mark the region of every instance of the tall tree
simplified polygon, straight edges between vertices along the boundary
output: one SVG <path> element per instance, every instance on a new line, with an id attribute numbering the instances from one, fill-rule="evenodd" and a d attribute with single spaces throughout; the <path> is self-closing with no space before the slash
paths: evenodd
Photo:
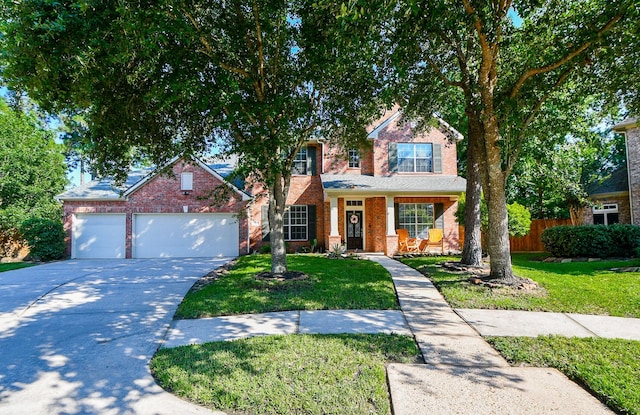
<path id="1" fill-rule="evenodd" d="M 17 230 L 24 220 L 35 217 L 60 221 L 61 210 L 59 203 L 54 199 L 55 195 L 63 191 L 66 183 L 66 167 L 63 154 L 63 147 L 55 143 L 53 133 L 45 128 L 35 114 L 10 108 L 4 100 L 0 100 L 0 231 Z"/>
<path id="2" fill-rule="evenodd" d="M 460 89 L 464 96 L 465 113 L 469 120 L 468 147 L 478 154 L 480 178 L 489 213 L 489 230 L 487 250 L 491 259 L 491 277 L 515 284 L 510 258 L 505 191 L 506 183 L 534 121 L 554 93 L 572 81 L 577 85 L 586 84 L 592 90 L 600 86 L 612 91 L 624 84 L 628 95 L 636 98 L 638 85 L 628 82 L 630 76 L 618 73 L 618 66 L 634 71 L 632 62 L 639 52 L 637 39 L 640 5 L 634 0 L 585 0 L 543 2 L 500 0 L 425 1 L 421 0 L 373 1 L 352 0 L 343 12 L 346 21 L 356 21 L 364 14 L 376 14 L 388 33 L 389 42 L 400 58 L 395 60 L 399 78 L 417 93 L 422 88 L 431 106 L 442 97 L 442 92 L 431 95 L 433 91 L 444 91 L 442 85 Z M 609 73 L 620 75 L 620 81 L 597 83 Z M 517 12 L 522 20 L 515 23 L 510 12 Z M 582 85 L 576 92 L 585 94 L 590 89 Z M 607 98 L 617 98 L 614 91 Z"/>
<path id="3" fill-rule="evenodd" d="M 380 88 L 376 85 L 373 65 L 362 65 L 363 60 L 353 59 L 356 54 L 366 57 L 372 52 L 353 43 L 346 43 L 338 50 L 331 47 L 333 21 L 314 11 L 303 1 L 279 0 L 232 0 L 221 2 L 170 0 L 150 2 L 108 0 L 94 3 L 83 1 L 57 2 L 44 0 L 32 2 L 4 2 L 3 48 L 7 65 L 4 75 L 12 84 L 24 88 L 50 110 L 86 111 L 91 143 L 87 146 L 97 172 L 123 179 L 131 162 L 146 156 L 158 165 L 177 154 L 198 155 L 217 145 L 220 151 L 239 154 L 239 172 L 263 184 L 268 193 L 273 274 L 287 271 L 283 226 L 283 218 L 294 159 L 306 141 L 318 134 L 331 138 L 364 140 L 366 122 L 377 110 L 373 99 Z"/>

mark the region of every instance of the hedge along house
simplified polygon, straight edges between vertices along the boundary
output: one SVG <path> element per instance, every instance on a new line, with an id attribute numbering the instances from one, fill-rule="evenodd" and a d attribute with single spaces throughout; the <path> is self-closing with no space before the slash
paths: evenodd
<path id="1" fill-rule="evenodd" d="M 64 226 L 67 233 L 67 254 L 73 258 L 126 258 L 235 256 L 249 252 L 248 218 L 244 212 L 251 197 L 232 184 L 227 184 L 223 176 L 230 174 L 230 166 L 225 164 L 208 165 L 199 160 L 187 161 L 176 157 L 160 169 L 132 172 L 122 187 L 115 188 L 110 180 L 92 181 L 83 186 L 69 190 L 58 196 L 64 207 Z M 218 204 L 213 204 L 211 195 L 222 185 L 228 190 L 226 200 Z"/>
<path id="2" fill-rule="evenodd" d="M 298 153 L 294 164 L 284 221 L 284 234 L 290 251 L 296 251 L 317 241 L 317 245 L 328 249 L 337 244 L 345 244 L 348 249 L 392 255 L 398 251 L 397 229 L 407 229 L 412 237 L 425 237 L 429 228 L 443 229 L 444 238 L 441 251 L 459 250 L 458 227 L 455 217 L 458 197 L 465 191 L 466 181 L 457 175 L 456 143 L 462 136 L 440 119 L 438 127 L 414 135 L 413 124 L 402 122 L 399 110 L 394 108 L 369 128 L 370 148 L 341 150 L 321 141 L 311 141 Z M 114 189 L 109 180 L 95 181 L 66 192 L 58 197 L 64 204 L 64 222 L 68 235 L 68 253 L 73 258 L 122 258 L 234 256 L 259 250 L 270 239 L 265 190 L 259 185 L 242 190 L 242 184 L 230 185 L 227 198 L 212 204 L 212 191 L 224 183 L 233 166 L 227 163 L 210 164 L 176 158 L 158 171 L 134 172 L 120 189 Z M 160 174 L 167 168 L 170 174 Z"/>
<path id="3" fill-rule="evenodd" d="M 640 225 L 640 128 L 638 124 L 639 118 L 630 118 L 613 126 L 613 131 L 625 137 L 627 165 L 613 172 L 610 177 L 600 183 L 594 183 L 587 189 L 590 199 L 594 202 L 594 206 L 584 210 L 584 224 L 602 224 L 606 225 L 621 223 Z"/>

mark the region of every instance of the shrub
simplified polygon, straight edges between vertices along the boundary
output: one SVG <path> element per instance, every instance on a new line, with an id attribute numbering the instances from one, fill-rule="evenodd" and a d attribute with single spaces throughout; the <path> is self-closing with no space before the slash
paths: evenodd
<path id="1" fill-rule="evenodd" d="M 599 225 L 586 225 L 582 226 L 559 226 L 546 229 L 542 233 L 541 238 L 546 250 L 556 257 L 608 257 L 617 256 L 624 257 L 633 256 L 640 246 L 640 227 L 633 225 L 613 225 L 609 226 Z"/>
<path id="2" fill-rule="evenodd" d="M 531 223 L 531 215 L 529 210 L 524 206 L 516 202 L 507 205 L 509 234 L 516 237 L 521 237 L 529 234 Z"/>
<path id="3" fill-rule="evenodd" d="M 65 233 L 61 222 L 39 218 L 32 218 L 24 221 L 21 225 L 20 231 L 30 248 L 30 255 L 32 259 L 37 260 L 45 261 L 63 258 L 65 251 Z"/>

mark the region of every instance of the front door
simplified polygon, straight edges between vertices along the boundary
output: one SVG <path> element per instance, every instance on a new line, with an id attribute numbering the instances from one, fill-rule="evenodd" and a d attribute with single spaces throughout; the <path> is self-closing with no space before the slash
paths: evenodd
<path id="1" fill-rule="evenodd" d="M 362 225 L 363 211 L 358 211 L 353 210 L 351 211 L 346 211 L 347 235 L 346 242 L 347 240 L 347 249 L 356 249 L 363 250 L 363 240 Z"/>

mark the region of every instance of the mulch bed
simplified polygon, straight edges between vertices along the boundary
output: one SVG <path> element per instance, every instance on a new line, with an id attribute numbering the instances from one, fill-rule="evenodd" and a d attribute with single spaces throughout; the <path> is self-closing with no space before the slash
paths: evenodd
<path id="1" fill-rule="evenodd" d="M 255 278 L 259 280 L 282 281 L 292 281 L 305 280 L 309 278 L 308 274 L 298 271 L 288 271 L 284 273 L 274 274 L 268 271 L 264 271 L 257 274 Z"/>
<path id="2" fill-rule="evenodd" d="M 191 287 L 190 292 L 197 292 L 201 290 L 221 277 L 229 273 L 229 270 L 233 268 L 236 264 L 238 260 L 233 260 L 228 262 L 212 271 L 207 274 L 201 278 Z"/>
<path id="3" fill-rule="evenodd" d="M 515 276 L 515 281 L 507 281 L 496 279 L 490 277 L 490 269 L 488 265 L 474 266 L 462 264 L 460 262 L 450 261 L 439 264 L 444 270 L 457 274 L 469 274 L 469 283 L 493 289 L 502 289 L 506 288 L 523 292 L 537 292 L 543 289 L 532 279 Z"/>

